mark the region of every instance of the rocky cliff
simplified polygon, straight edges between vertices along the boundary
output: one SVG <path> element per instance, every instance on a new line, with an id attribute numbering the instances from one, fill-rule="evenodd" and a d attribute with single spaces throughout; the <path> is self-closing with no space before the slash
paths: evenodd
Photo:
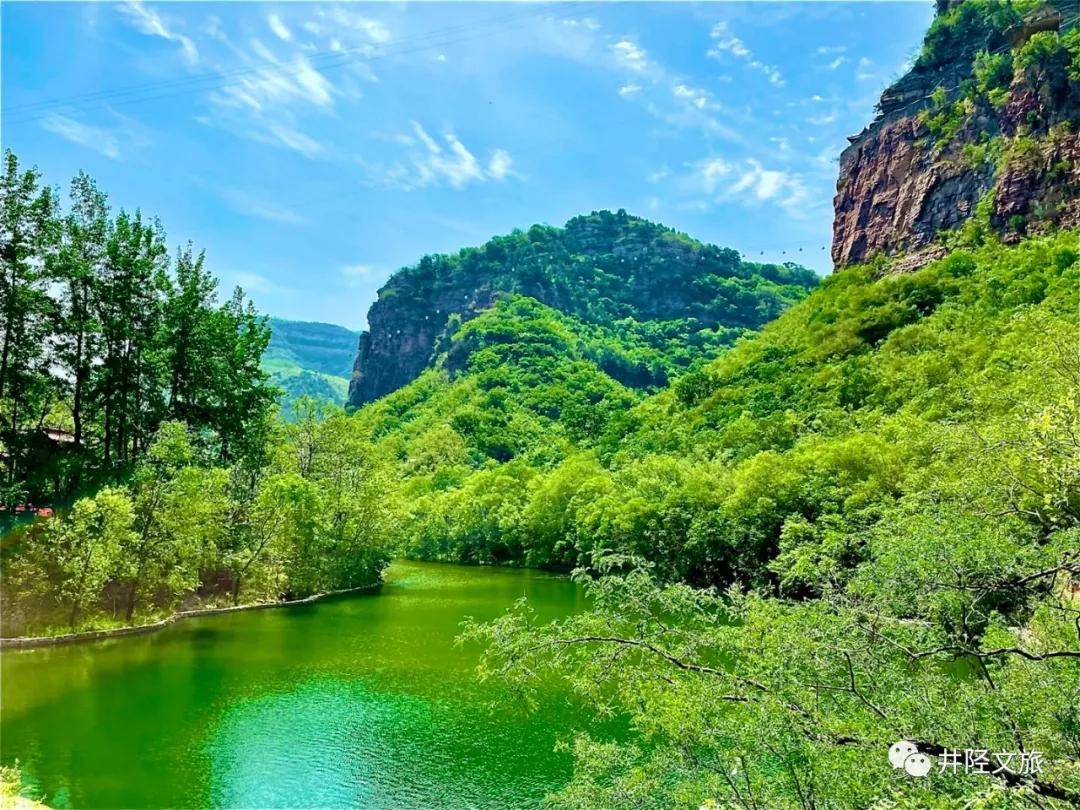
<path id="1" fill-rule="evenodd" d="M 611 325 L 628 318 L 658 344 L 691 340 L 704 330 L 755 328 L 773 318 L 817 283 L 813 272 L 793 265 L 772 265 L 743 262 L 736 251 L 703 244 L 671 229 L 622 212 L 602 211 L 572 219 L 562 228 L 536 225 L 452 255 L 427 255 L 416 265 L 397 271 L 381 289 L 368 314 L 369 329 L 361 336 L 350 387 L 349 403 L 359 406 L 405 385 L 437 361 L 447 348 L 448 336 L 463 322 L 490 306 L 500 293 L 519 293 L 588 323 Z"/>
<path id="2" fill-rule="evenodd" d="M 997 231 L 1007 241 L 1046 228 L 1080 225 L 1080 1 L 1060 0 L 1050 3 L 1027 0 L 938 0 L 938 14 L 911 70 L 882 94 L 877 118 L 842 152 L 836 197 L 832 257 L 837 268 L 875 256 L 905 254 L 905 266 L 915 266 L 941 251 L 942 236 L 968 222 Z"/>

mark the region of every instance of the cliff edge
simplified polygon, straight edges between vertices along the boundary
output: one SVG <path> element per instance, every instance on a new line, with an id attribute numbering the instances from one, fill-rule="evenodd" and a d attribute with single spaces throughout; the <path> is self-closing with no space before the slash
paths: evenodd
<path id="1" fill-rule="evenodd" d="M 937 16 L 928 31 L 921 51 L 909 72 L 882 93 L 876 118 L 841 154 L 831 254 L 837 268 L 879 255 L 909 254 L 908 265 L 937 254 L 940 236 L 977 217 L 978 225 L 992 229 L 1008 242 L 1051 227 L 1080 226 L 1080 4 L 1074 0 L 1039 2 L 1035 0 L 938 0 Z"/>

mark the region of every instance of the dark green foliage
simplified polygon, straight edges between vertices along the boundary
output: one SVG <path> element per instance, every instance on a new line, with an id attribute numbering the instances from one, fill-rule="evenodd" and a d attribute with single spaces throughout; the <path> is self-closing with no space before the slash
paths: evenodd
<path id="1" fill-rule="evenodd" d="M 735 251 L 702 244 L 688 236 L 623 212 L 602 211 L 570 220 L 564 228 L 538 225 L 493 239 L 479 248 L 468 248 L 456 254 L 425 256 L 416 266 L 397 272 L 379 294 L 381 298 L 406 296 L 439 299 L 440 293 L 464 286 L 471 292 L 482 289 L 526 295 L 588 322 L 608 325 L 625 318 L 647 321 L 683 320 L 711 328 L 721 325 L 754 328 L 766 322 L 816 284 L 815 274 L 797 266 L 760 265 L 743 262 Z"/>
<path id="2" fill-rule="evenodd" d="M 0 355 L 0 445 L 6 470 L 0 505 L 60 502 L 107 481 L 123 481 L 146 451 L 159 424 L 169 419 L 186 422 L 210 451 L 225 462 L 260 453 L 263 425 L 275 395 L 259 365 L 270 336 L 266 323 L 237 291 L 225 303 L 218 303 L 217 281 L 191 246 L 179 249 L 170 263 L 161 223 L 123 211 L 111 215 L 104 194 L 82 173 L 72 181 L 70 209 L 65 214 L 48 189 L 40 189 L 36 170 L 21 172 L 11 151 L 6 153 L 3 187 L 3 285 L 0 289 L 3 345 Z"/>
<path id="3" fill-rule="evenodd" d="M 673 369 L 683 369 L 732 341 L 742 330 L 757 328 L 806 295 L 818 282 L 814 273 L 796 265 L 767 265 L 744 262 L 735 251 L 701 243 L 691 237 L 621 211 L 601 211 L 571 219 L 563 228 L 535 225 L 452 255 L 427 255 L 416 265 L 396 272 L 381 290 L 367 317 L 384 344 L 402 331 L 418 336 L 413 351 L 369 357 L 361 350 L 361 378 L 352 391 L 352 404 L 362 404 L 392 391 L 416 377 L 440 355 L 459 324 L 488 308 L 500 294 L 527 296 L 581 323 L 606 328 L 612 338 L 603 340 L 605 356 L 596 358 L 611 375 L 633 388 L 650 388 L 665 384 Z M 632 345 L 635 358 L 629 358 L 616 346 L 620 341 Z"/>

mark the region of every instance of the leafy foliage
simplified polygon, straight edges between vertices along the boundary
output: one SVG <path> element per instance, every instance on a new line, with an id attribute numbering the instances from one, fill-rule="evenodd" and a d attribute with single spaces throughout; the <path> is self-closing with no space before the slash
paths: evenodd
<path id="1" fill-rule="evenodd" d="M 592 609 L 554 624 L 537 622 L 524 602 L 496 623 L 468 626 L 465 636 L 486 646 L 481 675 L 504 683 L 527 699 L 533 687 L 559 678 L 594 712 L 628 717 L 636 734 L 627 744 L 582 736 L 574 742 L 575 778 L 555 801 L 569 807 L 961 807 L 1074 806 L 1080 798 L 1076 706 L 1080 704 L 1080 642 L 1075 584 L 1080 573 L 1080 389 L 1077 233 L 1068 233 L 1007 248 L 994 244 L 960 251 L 911 275 L 878 277 L 865 267 L 837 273 L 809 298 L 706 368 L 687 397 L 675 387 L 637 405 L 606 466 L 590 455 L 526 478 L 533 495 L 521 510 L 542 547 L 578 561 Z M 921 751 L 938 757 L 945 749 L 1040 752 L 1039 773 L 934 773 L 924 781 L 895 775 L 884 754 L 899 738 L 916 741 Z M 688 577 L 728 588 L 696 589 L 678 581 Z"/>
<path id="2" fill-rule="evenodd" d="M 217 301 L 217 282 L 190 244 L 179 249 L 170 263 L 162 226 L 137 212 L 110 213 L 105 196 L 84 173 L 72 180 L 70 208 L 64 212 L 51 189 L 41 186 L 37 170 L 20 170 L 16 155 L 7 151 L 1 188 L 3 280 L 0 284 L 0 431 L 4 468 L 0 503 L 5 509 L 21 503 L 61 502 L 109 481 L 123 481 L 145 453 L 158 426 L 166 420 L 182 420 L 199 432 L 199 438 L 224 462 L 257 452 L 262 426 L 275 394 L 258 365 L 270 335 L 265 323 L 237 289 L 223 304 Z"/>

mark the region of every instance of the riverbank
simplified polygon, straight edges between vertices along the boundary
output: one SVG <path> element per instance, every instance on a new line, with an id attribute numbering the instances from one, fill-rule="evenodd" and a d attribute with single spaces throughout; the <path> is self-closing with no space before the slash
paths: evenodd
<path id="1" fill-rule="evenodd" d="M 0 649 L 33 649 L 97 641 L 156 632 L 180 620 L 230 613 L 304 605 L 333 597 L 373 590 L 383 583 L 377 582 L 368 585 L 316 594 L 297 600 L 255 603 L 243 605 L 180 611 L 158 621 L 146 624 L 62 634 L 49 636 L 0 638 Z"/>
<path id="2" fill-rule="evenodd" d="M 20 795 L 23 787 L 20 769 L 17 763 L 13 766 L 0 766 L 0 810 L 49 810 L 48 806 L 37 800 Z"/>

